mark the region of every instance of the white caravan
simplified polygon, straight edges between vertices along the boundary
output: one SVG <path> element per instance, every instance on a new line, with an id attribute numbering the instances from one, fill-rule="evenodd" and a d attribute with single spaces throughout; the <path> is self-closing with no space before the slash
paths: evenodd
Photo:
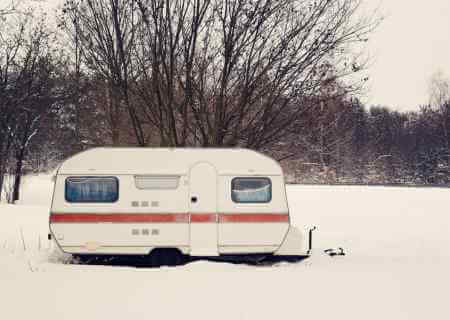
<path id="1" fill-rule="evenodd" d="M 260 153 L 246 149 L 112 148 L 93 148 L 65 160 L 57 171 L 50 215 L 50 238 L 54 239 L 62 251 L 76 255 L 148 255 L 167 261 L 172 254 L 208 257 L 230 257 L 273 256 L 300 257 L 309 256 L 311 249 L 311 229 L 301 231 L 290 224 L 289 212 L 282 169 L 276 161 Z"/>

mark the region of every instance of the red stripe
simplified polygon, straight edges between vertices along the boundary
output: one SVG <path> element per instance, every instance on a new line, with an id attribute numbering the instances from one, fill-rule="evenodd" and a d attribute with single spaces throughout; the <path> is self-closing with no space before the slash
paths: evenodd
<path id="1" fill-rule="evenodd" d="M 231 223 L 240 222 L 244 223 L 271 222 L 289 222 L 289 218 L 288 214 L 221 214 L 219 218 L 219 223 Z"/>
<path id="2" fill-rule="evenodd" d="M 194 213 L 192 214 L 191 215 L 191 222 L 201 223 L 210 222 L 215 222 L 217 221 L 216 214 Z"/>
<path id="3" fill-rule="evenodd" d="M 83 213 L 78 214 L 52 214 L 50 217 L 50 223 L 100 223 L 104 222 L 121 223 L 133 223 L 156 222 L 162 223 L 163 222 L 182 222 L 186 223 L 189 222 L 189 215 L 181 213 L 182 214 L 101 214 Z"/>
<path id="4" fill-rule="evenodd" d="M 189 217 L 191 222 L 199 223 L 212 222 L 216 222 L 217 216 L 216 214 L 193 213 L 193 214 L 184 213 L 150 214 L 137 214 L 119 213 L 115 214 L 73 213 L 69 213 L 65 214 L 61 213 L 53 213 L 50 217 L 50 222 L 53 223 L 124 223 L 189 223 Z M 279 214 L 271 214 L 273 213 L 262 214 L 248 213 L 250 214 L 233 213 L 219 214 L 218 223 L 249 223 L 272 222 L 289 222 L 289 216 L 287 213 Z"/>

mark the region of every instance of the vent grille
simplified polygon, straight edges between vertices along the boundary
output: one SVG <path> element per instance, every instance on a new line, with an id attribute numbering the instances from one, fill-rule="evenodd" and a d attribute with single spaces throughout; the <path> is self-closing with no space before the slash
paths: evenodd
<path id="1" fill-rule="evenodd" d="M 158 207 L 159 205 L 159 201 L 152 201 L 151 204 L 152 207 Z"/>

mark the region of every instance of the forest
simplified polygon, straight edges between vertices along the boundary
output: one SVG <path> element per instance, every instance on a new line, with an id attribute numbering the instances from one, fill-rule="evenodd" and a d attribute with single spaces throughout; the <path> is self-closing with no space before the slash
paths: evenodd
<path id="1" fill-rule="evenodd" d="M 400 112 L 390 106 L 364 105 L 364 94 L 370 75 L 369 60 L 364 53 L 364 46 L 383 19 L 376 13 L 361 13 L 361 0 L 66 0 L 56 14 L 44 14 L 15 0 L 0 5 L 0 186 L 2 201 L 14 202 L 19 199 L 21 178 L 27 174 L 53 170 L 66 158 L 80 151 L 97 146 L 175 147 L 241 147 L 260 151 L 280 161 L 288 183 L 414 185 L 450 186 L 450 78 L 438 71 L 429 81 L 429 104 L 417 105 L 416 111 Z"/>

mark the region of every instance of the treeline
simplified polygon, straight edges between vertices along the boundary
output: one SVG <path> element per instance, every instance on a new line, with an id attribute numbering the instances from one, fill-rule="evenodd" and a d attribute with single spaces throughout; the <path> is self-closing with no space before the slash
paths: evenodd
<path id="1" fill-rule="evenodd" d="M 0 10 L 0 187 L 10 202 L 19 199 L 20 177 L 26 173 L 54 168 L 66 157 L 92 146 L 243 147 L 261 151 L 281 160 L 287 171 L 289 180 L 299 182 L 357 182 L 448 183 L 448 100 L 422 108 L 420 112 L 403 114 L 378 107 L 367 110 L 356 98 L 367 80 L 364 70 L 365 61 L 356 49 L 366 42 L 372 31 L 380 21 L 375 15 L 361 15 L 359 0 L 317 0 L 313 1 L 283 0 L 67 0 L 57 15 L 58 28 L 52 29 L 47 18 L 11 5 Z"/>
<path id="2" fill-rule="evenodd" d="M 430 104 L 418 107 L 417 112 L 399 112 L 387 107 L 375 106 L 367 110 L 357 99 L 342 102 L 337 113 L 328 108 L 320 113 L 311 115 L 312 120 L 307 126 L 303 122 L 305 133 L 289 144 L 289 150 L 294 150 L 295 160 L 288 161 L 285 165 L 289 175 L 288 180 L 293 182 L 314 183 L 386 184 L 433 185 L 450 186 L 450 155 L 449 148 L 450 108 L 449 89 L 446 100 L 437 105 Z"/>

